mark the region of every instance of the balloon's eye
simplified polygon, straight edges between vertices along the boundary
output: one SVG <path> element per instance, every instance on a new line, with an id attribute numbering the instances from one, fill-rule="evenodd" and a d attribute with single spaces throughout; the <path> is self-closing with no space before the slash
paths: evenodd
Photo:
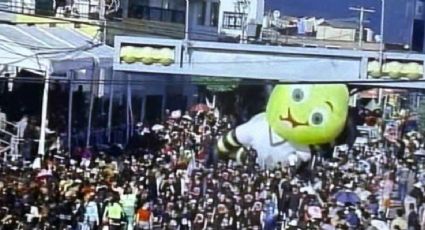
<path id="1" fill-rule="evenodd" d="M 323 120 L 323 116 L 322 113 L 317 112 L 312 115 L 312 119 L 311 120 L 312 124 L 317 125 L 318 125 L 322 124 L 324 119 Z"/>
<path id="2" fill-rule="evenodd" d="M 299 102 L 303 100 L 304 98 L 304 94 L 303 90 L 298 88 L 298 89 L 293 90 L 292 96 L 294 101 L 297 102 Z"/>

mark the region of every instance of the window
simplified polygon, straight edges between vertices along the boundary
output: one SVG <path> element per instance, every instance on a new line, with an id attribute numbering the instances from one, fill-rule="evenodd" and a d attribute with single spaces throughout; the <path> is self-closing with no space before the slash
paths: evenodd
<path id="1" fill-rule="evenodd" d="M 416 18 L 418 19 L 422 19 L 423 15 L 424 11 L 423 13 L 424 8 L 423 10 L 424 6 L 424 2 L 422 1 L 417 1 L 416 8 Z"/>
<path id="2" fill-rule="evenodd" d="M 201 4 L 199 9 L 198 7 L 197 16 L 197 25 L 205 25 L 205 14 L 206 16 L 207 3 L 205 1 L 201 1 Z"/>
<path id="3" fill-rule="evenodd" d="M 230 12 L 224 12 L 223 18 L 224 16 L 223 24 L 223 28 L 226 29 L 241 29 L 242 27 L 243 16 L 244 18 L 245 16 L 246 15 L 242 13 Z"/>
<path id="4" fill-rule="evenodd" d="M 218 25 L 219 9 L 219 4 L 220 6 L 219 2 L 212 2 L 211 5 L 210 23 L 210 26 L 215 27 L 219 26 Z"/>
<path id="5" fill-rule="evenodd" d="M 149 0 L 130 0 L 129 3 L 128 14 L 128 18 L 131 18 L 147 20 L 167 22 L 183 24 L 185 23 L 185 11 L 177 10 L 165 9 L 161 7 L 168 7 L 168 4 L 169 3 L 155 6 L 152 6 L 152 4 L 149 4 Z"/>

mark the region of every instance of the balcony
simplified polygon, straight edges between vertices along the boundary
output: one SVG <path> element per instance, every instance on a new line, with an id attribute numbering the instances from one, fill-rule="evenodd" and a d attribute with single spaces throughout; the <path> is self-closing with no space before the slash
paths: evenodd
<path id="1" fill-rule="evenodd" d="M 184 24 L 185 22 L 185 12 L 183 11 L 176 10 L 166 9 L 155 7 L 144 6 L 140 5 L 135 5 L 137 6 L 133 6 L 129 7 L 128 14 L 128 18 L 155 21 L 166 22 L 171 23 Z"/>
<path id="2" fill-rule="evenodd" d="M 379 43 L 373 42 L 364 42 L 361 47 L 359 47 L 357 41 L 342 41 L 334 40 L 318 39 L 312 36 L 287 35 L 280 34 L 273 30 L 267 29 L 262 30 L 262 38 L 260 42 L 273 45 L 282 45 L 289 46 L 308 47 L 327 48 L 336 49 L 355 49 L 375 51 L 379 50 Z"/>

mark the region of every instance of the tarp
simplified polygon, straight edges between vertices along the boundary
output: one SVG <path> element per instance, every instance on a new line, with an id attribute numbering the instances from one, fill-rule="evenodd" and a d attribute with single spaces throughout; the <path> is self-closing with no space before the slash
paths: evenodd
<path id="1" fill-rule="evenodd" d="M 112 67 L 114 51 L 112 47 L 100 44 L 97 39 L 86 36 L 71 28 L 40 27 L 30 26 L 22 26 L 0 25 L 0 65 L 8 65 L 41 71 L 47 71 L 51 74 L 63 74 L 70 70 L 87 69 L 93 69 L 97 59 L 100 68 L 107 68 Z"/>

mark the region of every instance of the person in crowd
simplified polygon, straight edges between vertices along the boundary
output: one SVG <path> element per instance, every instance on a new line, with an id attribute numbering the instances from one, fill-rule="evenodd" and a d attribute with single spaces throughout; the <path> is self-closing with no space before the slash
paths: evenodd
<path id="1" fill-rule="evenodd" d="M 125 214 L 124 210 L 122 206 L 119 202 L 119 194 L 114 193 L 112 199 L 105 208 L 104 219 L 104 221 L 111 230 L 121 230 L 121 228 L 126 225 L 123 225 L 123 221 L 126 221 Z"/>
<path id="2" fill-rule="evenodd" d="M 134 190 L 131 185 L 127 185 L 121 198 L 121 204 L 123 208 L 124 213 L 127 219 L 126 220 L 127 226 L 127 230 L 133 230 L 133 226 L 135 214 L 135 212 L 137 200 L 136 194 Z"/>
<path id="3" fill-rule="evenodd" d="M 0 109 L 0 129 L 2 130 L 6 130 L 7 123 L 5 122 L 7 122 L 7 118 L 6 113 L 3 112 L 1 108 Z"/>
<path id="4" fill-rule="evenodd" d="M 37 156 L 37 168 L 25 163 L 26 155 L 15 161 L 0 158 L 0 228 L 5 229 L 19 229 L 19 225 L 26 229 L 70 229 L 99 230 L 104 228 L 145 230 L 162 229 L 198 230 L 211 229 L 313 229 L 334 230 L 338 229 L 361 230 L 382 229 L 372 225 L 377 222 L 390 223 L 386 226 L 392 230 L 418 229 L 424 222 L 423 186 L 418 175 L 420 170 L 414 170 L 413 166 L 420 168 L 421 162 L 415 160 L 409 163 L 404 159 L 399 159 L 383 145 L 367 144 L 351 149 L 339 149 L 336 158 L 319 160 L 308 180 L 297 174 L 295 165 L 286 166 L 281 163 L 266 169 L 257 163 L 255 150 L 249 149 L 248 161 L 244 164 L 230 160 L 214 159 L 214 143 L 220 135 L 231 129 L 235 124 L 230 124 L 230 119 L 218 119 L 207 113 L 182 113 L 185 117 L 168 117 L 158 126 L 143 124 L 144 133 L 133 147 L 121 148 L 110 148 L 120 153 L 93 148 L 87 149 L 81 148 L 70 154 L 59 151 L 49 151 L 43 156 Z M 28 123 L 27 131 L 32 129 Z M 412 202 L 413 210 L 409 207 Z"/>
<path id="5" fill-rule="evenodd" d="M 409 207 L 409 211 L 407 224 L 408 226 L 408 230 L 420 230 L 420 225 L 418 213 L 416 212 L 415 207 L 413 204 L 410 204 Z"/>
<path id="6" fill-rule="evenodd" d="M 398 195 L 400 199 L 400 200 L 404 200 L 406 196 L 408 191 L 407 190 L 408 188 L 409 176 L 411 172 L 410 170 L 404 162 L 403 163 L 402 162 L 397 170 L 398 191 Z"/>
<path id="7" fill-rule="evenodd" d="M 95 195 L 92 191 L 86 195 L 86 199 L 84 204 L 84 224 L 89 227 L 89 229 L 93 230 L 97 230 L 100 225 L 99 212 L 100 214 L 97 202 L 95 200 Z"/>
<path id="8" fill-rule="evenodd" d="M 400 209 L 398 209 L 396 215 L 397 215 L 395 219 L 391 221 L 391 230 L 397 230 L 395 229 L 403 230 L 407 230 L 408 228 L 408 224 L 403 214 L 403 211 Z"/>

